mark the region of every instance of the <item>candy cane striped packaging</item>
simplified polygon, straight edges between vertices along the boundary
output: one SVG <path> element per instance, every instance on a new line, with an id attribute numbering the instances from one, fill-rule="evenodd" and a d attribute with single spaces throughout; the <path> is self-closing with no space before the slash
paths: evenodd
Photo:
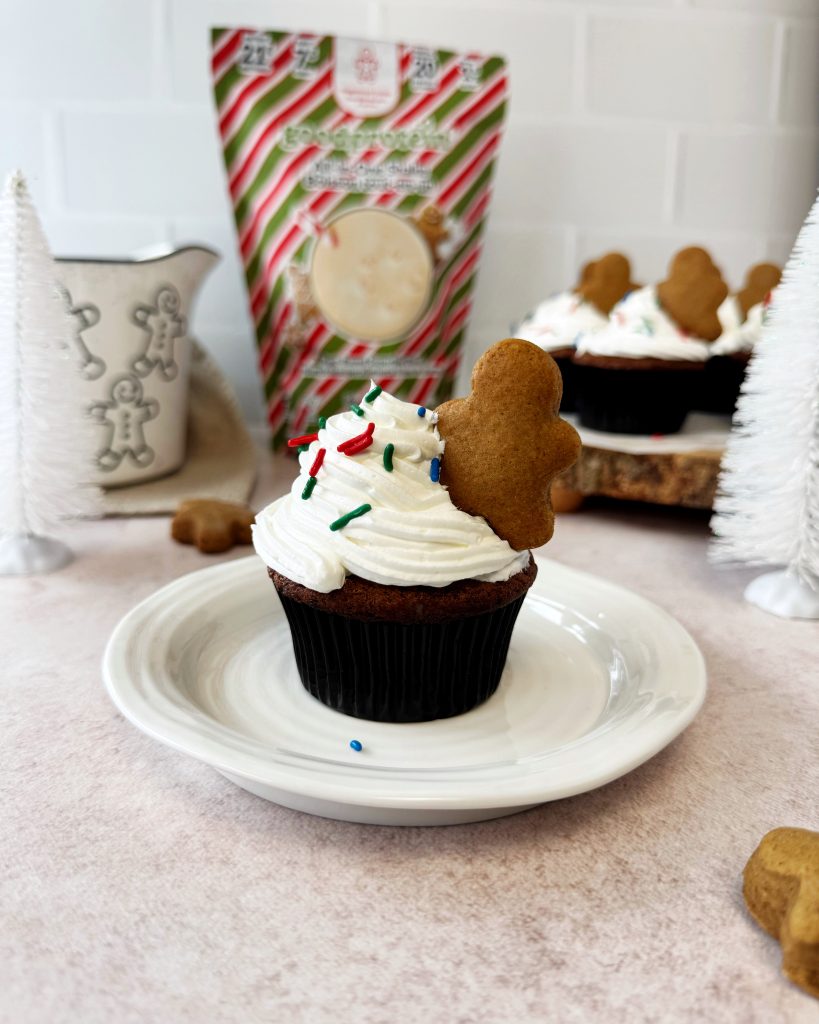
<path id="1" fill-rule="evenodd" d="M 396 44 L 275 31 L 217 28 L 212 31 L 212 75 L 224 156 L 255 326 L 274 448 L 347 405 L 371 378 L 403 399 L 433 406 L 450 397 L 466 327 L 504 115 L 507 85 L 504 59 Z"/>

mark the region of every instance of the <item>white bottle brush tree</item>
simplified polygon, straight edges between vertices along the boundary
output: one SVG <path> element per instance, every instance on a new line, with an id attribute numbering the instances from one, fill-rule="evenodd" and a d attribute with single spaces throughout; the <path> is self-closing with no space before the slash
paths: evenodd
<path id="1" fill-rule="evenodd" d="M 776 565 L 785 567 L 757 578 L 746 588 L 745 599 L 785 618 L 819 618 L 819 203 L 817 199 L 799 235 L 748 370 L 726 450 L 712 525 L 716 537 L 711 553 L 714 560 Z"/>
<path id="2" fill-rule="evenodd" d="M 90 475 L 90 455 L 94 450 L 93 425 L 84 412 L 73 378 L 76 369 L 69 357 L 70 321 L 57 281 L 54 262 L 22 176 L 18 171 L 7 179 L 0 200 L 0 575 L 50 571 L 71 561 L 70 549 L 50 536 L 66 519 L 95 513 L 99 492 L 84 483 Z"/>

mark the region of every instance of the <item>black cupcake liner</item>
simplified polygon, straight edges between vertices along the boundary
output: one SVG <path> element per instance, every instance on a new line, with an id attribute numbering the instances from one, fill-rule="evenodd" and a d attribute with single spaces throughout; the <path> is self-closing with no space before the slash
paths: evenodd
<path id="1" fill-rule="evenodd" d="M 748 359 L 729 356 L 713 356 L 706 362 L 705 369 L 701 377 L 701 385 L 695 407 L 701 411 L 733 415 L 748 365 Z"/>
<path id="2" fill-rule="evenodd" d="M 575 367 L 572 356 L 553 356 L 554 360 L 561 374 L 563 384 L 562 397 L 560 407 L 560 411 L 565 412 L 574 412 L 576 407 Z"/>
<path id="3" fill-rule="evenodd" d="M 695 401 L 697 390 L 696 380 L 703 374 L 702 369 L 614 369 L 576 363 L 574 368 L 576 387 L 576 406 L 581 425 L 605 432 L 631 434 L 671 434 L 679 431 Z"/>
<path id="4" fill-rule="evenodd" d="M 353 717 L 381 722 L 404 723 L 426 721 L 462 714 L 487 700 L 496 691 L 504 668 L 513 627 L 526 594 L 494 611 L 448 622 L 409 625 L 391 622 L 366 622 L 319 610 L 279 593 L 292 635 L 296 664 L 305 689 L 326 706 Z"/>

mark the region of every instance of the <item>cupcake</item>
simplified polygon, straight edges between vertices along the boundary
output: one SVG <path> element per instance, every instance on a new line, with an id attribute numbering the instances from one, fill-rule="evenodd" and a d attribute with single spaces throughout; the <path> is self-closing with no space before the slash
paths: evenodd
<path id="1" fill-rule="evenodd" d="M 257 514 L 252 541 L 275 587 L 290 626 L 296 662 L 303 685 L 311 695 L 329 707 L 355 717 L 388 722 L 425 721 L 464 713 L 487 699 L 499 685 L 515 620 L 538 570 L 528 547 L 514 546 L 482 516 L 457 507 L 445 482 L 446 440 L 438 429 L 439 414 L 396 398 L 372 384 L 355 406 L 322 422 L 315 434 L 292 440 L 307 447 L 299 453 L 300 472 L 289 493 Z M 517 438 L 532 442 L 529 459 L 548 441 L 547 470 L 540 480 L 539 508 L 543 515 L 524 539 L 547 540 L 552 528 L 548 492 L 551 477 L 574 460 L 577 444 L 573 429 L 557 418 L 561 379 L 550 358 L 533 349 L 551 367 L 542 382 L 527 375 L 521 385 L 539 390 L 537 412 L 547 427 L 529 439 L 524 425 Z M 464 459 L 459 402 L 448 402 L 440 409 L 454 431 L 452 473 Z M 471 432 L 480 453 L 503 439 L 484 436 L 483 422 L 494 423 L 490 413 Z M 476 366 L 493 365 L 493 347 Z M 487 483 L 481 497 L 494 493 Z M 507 510 L 498 505 L 501 523 Z"/>
<path id="2" fill-rule="evenodd" d="M 576 404 L 582 425 L 602 431 L 633 434 L 670 434 L 679 430 L 697 397 L 696 380 L 702 374 L 714 340 L 722 331 L 716 312 L 728 293 L 720 273 L 704 249 L 693 247 L 680 251 L 672 260 L 668 278 L 655 287 L 643 287 L 632 293 L 616 306 L 605 329 L 579 337 L 575 357 Z"/>
<path id="3" fill-rule="evenodd" d="M 583 266 L 579 283 L 571 290 L 554 295 L 542 302 L 515 330 L 516 337 L 532 342 L 551 355 L 557 364 L 563 379 L 563 396 L 561 406 L 562 411 L 574 411 L 575 402 L 572 358 L 577 337 L 582 334 L 588 335 L 607 327 L 610 312 L 617 302 L 638 286 L 631 282 L 631 269 L 628 259 L 620 253 L 610 253 Z"/>
<path id="4" fill-rule="evenodd" d="M 710 357 L 706 365 L 701 396 L 697 406 L 705 411 L 732 414 L 734 409 L 753 349 L 760 337 L 774 290 L 781 280 L 781 269 L 774 264 L 760 263 L 749 269 L 743 289 L 734 295 L 728 295 L 717 311 L 723 331 L 710 348 Z"/>

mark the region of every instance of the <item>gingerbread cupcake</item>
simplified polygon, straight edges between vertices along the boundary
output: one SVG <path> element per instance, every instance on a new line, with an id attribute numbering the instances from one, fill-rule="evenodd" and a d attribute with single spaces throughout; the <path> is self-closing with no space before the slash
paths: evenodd
<path id="1" fill-rule="evenodd" d="M 516 617 L 537 570 L 529 548 L 547 542 L 554 526 L 548 492 L 552 476 L 572 463 L 580 446 L 575 431 L 557 416 L 561 389 L 559 372 L 551 358 L 526 341 L 508 340 L 491 348 L 475 367 L 471 397 L 443 404 L 437 413 L 389 395 L 374 384 L 350 410 L 328 418 L 315 433 L 293 441 L 308 447 L 299 454 L 300 472 L 288 495 L 259 512 L 253 530 L 254 544 L 279 595 L 291 629 L 297 666 L 305 689 L 329 707 L 356 717 L 393 722 L 421 721 L 461 714 L 487 699 L 499 684 Z"/>
<path id="2" fill-rule="evenodd" d="M 582 267 L 580 279 L 573 289 L 552 296 L 544 301 L 518 325 L 514 333 L 518 337 L 536 344 L 555 359 L 563 379 L 563 397 L 561 407 L 563 411 L 574 411 L 575 402 L 572 358 L 577 338 L 583 334 L 588 335 L 607 327 L 610 311 L 624 296 L 638 287 L 631 280 L 631 268 L 628 260 L 623 254 L 612 252 Z"/>
<path id="3" fill-rule="evenodd" d="M 723 331 L 710 348 L 710 357 L 706 365 L 701 396 L 697 406 L 705 411 L 732 414 L 738 397 L 753 350 L 760 338 L 774 292 L 782 276 L 781 268 L 771 263 L 760 263 L 748 270 L 743 288 L 737 293 L 726 298 L 717 311 Z"/>
<path id="4" fill-rule="evenodd" d="M 727 287 L 708 253 L 697 246 L 681 250 L 672 260 L 667 279 L 656 286 L 636 290 L 614 308 L 607 328 L 579 338 L 574 359 L 576 379 L 576 403 L 582 425 L 608 432 L 638 434 L 672 434 L 681 428 L 698 395 L 696 382 L 704 370 L 713 342 L 721 332 L 717 311 L 727 294 Z"/>

